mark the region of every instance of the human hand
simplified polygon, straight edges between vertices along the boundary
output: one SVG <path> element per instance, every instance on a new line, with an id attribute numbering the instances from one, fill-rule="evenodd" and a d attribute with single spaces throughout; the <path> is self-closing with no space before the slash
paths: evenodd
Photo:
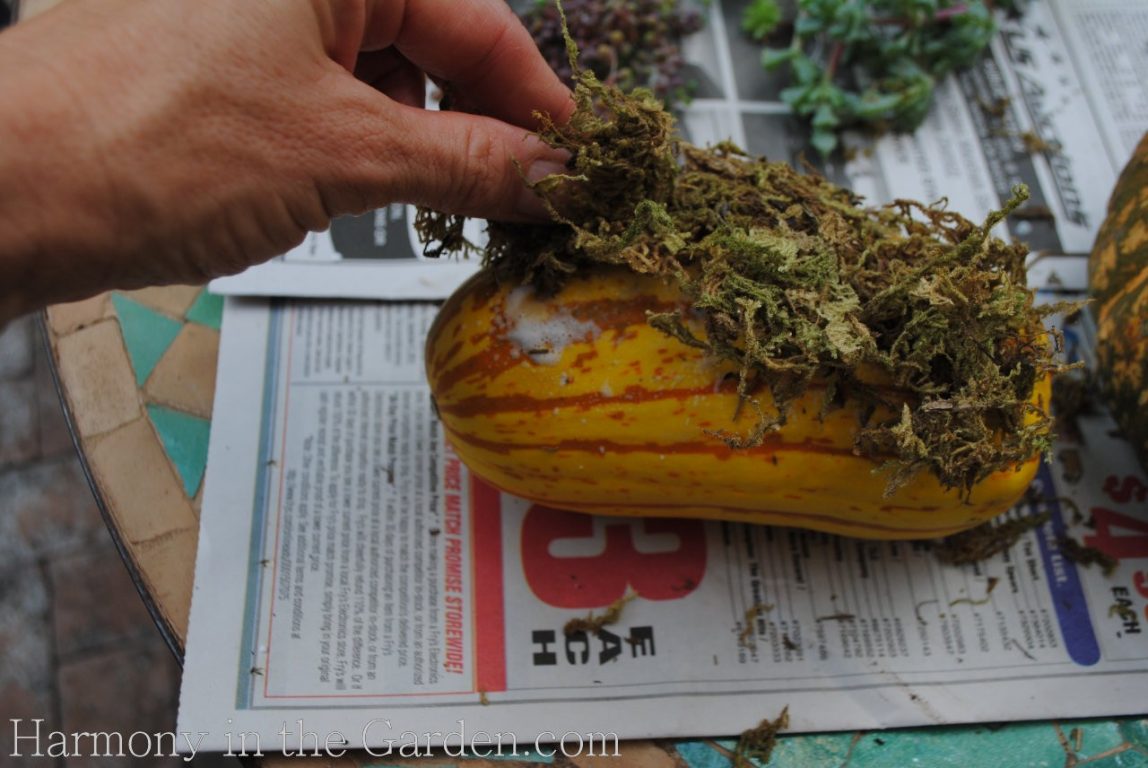
<path id="1" fill-rule="evenodd" d="M 393 202 L 415 203 L 446 211 L 503 220 L 530 220 L 543 212 L 512 161 L 514 157 L 531 180 L 559 169 L 565 158 L 528 135 L 536 109 L 563 121 L 574 107 L 568 91 L 551 72 L 504 0 L 72 0 L 0 35 L 0 229 L 0 321 L 9 312 L 107 290 L 173 282 L 197 282 L 237 271 L 293 247 L 310 230 L 323 229 L 335 215 L 363 212 Z M 423 110 L 425 72 L 442 84 L 470 114 Z"/>

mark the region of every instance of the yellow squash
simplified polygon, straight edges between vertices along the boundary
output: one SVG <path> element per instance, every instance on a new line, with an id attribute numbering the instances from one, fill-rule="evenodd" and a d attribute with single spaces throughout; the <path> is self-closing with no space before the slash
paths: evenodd
<path id="1" fill-rule="evenodd" d="M 541 301 L 526 287 L 499 287 L 485 270 L 459 289 L 443 307 L 428 336 L 427 373 L 442 423 L 458 454 L 473 472 L 503 490 L 552 507 L 602 514 L 699 517 L 800 527 L 868 538 L 897 539 L 940 537 L 971 527 L 1004 512 L 1020 497 L 1036 473 L 1038 456 L 1013 470 L 996 473 L 976 486 L 967 500 L 959 490 L 946 490 L 925 471 L 885 499 L 887 474 L 874 471 L 879 463 L 852 452 L 859 423 L 857 408 L 847 406 L 820 417 L 823 392 L 815 388 L 793 404 L 786 424 L 755 448 L 730 448 L 720 434 L 748 434 L 759 419 L 758 411 L 744 407 L 737 419 L 736 369 L 647 325 L 646 312 L 680 311 L 686 302 L 676 288 L 620 269 L 572 279 L 558 295 Z M 776 413 L 767 393 L 758 400 L 766 414 Z M 1035 396 L 1048 403 L 1048 387 L 1044 381 Z"/>

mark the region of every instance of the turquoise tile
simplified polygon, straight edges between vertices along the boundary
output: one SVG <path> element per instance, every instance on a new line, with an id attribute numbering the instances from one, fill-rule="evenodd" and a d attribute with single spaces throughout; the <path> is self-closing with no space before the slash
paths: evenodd
<path id="1" fill-rule="evenodd" d="M 730 760 L 710 743 L 702 740 L 679 742 L 675 745 L 676 752 L 689 768 L 728 768 L 731 764 Z M 732 749 L 734 742 L 723 741 L 722 745 Z"/>
<path id="2" fill-rule="evenodd" d="M 971 765 L 991 765 L 995 768 L 1034 768 L 1087 762 L 1096 768 L 1148 768 L 1148 721 L 1090 721 L 1060 723 L 1060 729 L 1074 755 L 1071 759 L 1051 723 L 1015 723 L 996 728 L 977 726 L 884 731 L 783 736 L 778 740 L 768 768 L 802 768 L 812 766 L 847 764 L 851 768 L 903 768 L 917 766 L 932 768 L 965 768 Z M 688 768 L 730 768 L 731 763 L 727 756 L 736 747 L 736 739 L 680 741 L 674 747 Z M 1075 751 L 1074 729 L 1079 729 L 1079 751 Z"/>
<path id="3" fill-rule="evenodd" d="M 850 748 L 856 748 L 857 734 L 853 732 L 838 732 L 840 733 L 812 734 L 787 737 L 783 736 L 778 739 L 769 765 L 790 767 L 823 765 L 828 766 L 837 766 L 845 763 L 850 755 Z M 911 765 L 904 762 L 905 767 Z"/>
<path id="4" fill-rule="evenodd" d="M 1014 723 L 997 727 L 971 726 L 780 736 L 768 768 L 806 768 L 810 766 L 846 766 L 853 768 L 966 768 L 973 765 L 1000 768 L 1053 768 L 1068 764 L 1085 764 L 1095 768 L 1148 768 L 1148 720 L 1134 719 L 1122 721 L 1092 720 L 1060 723 L 1060 732 L 1068 742 L 1073 757 L 1069 757 L 1054 726 L 1048 722 Z M 692 768 L 731 768 L 728 756 L 736 746 L 735 739 L 682 740 L 673 744 L 682 765 Z M 1079 751 L 1075 751 L 1076 729 L 1080 729 Z M 375 763 L 370 768 L 389 768 L 389 764 Z"/>
<path id="5" fill-rule="evenodd" d="M 150 374 L 183 327 L 181 323 L 118 293 L 112 293 L 112 302 L 119 319 L 123 337 L 136 377 L 137 385 L 142 387 Z"/>
<path id="6" fill-rule="evenodd" d="M 223 297 L 209 292 L 205 289 L 199 295 L 196 300 L 186 314 L 186 319 L 219 330 L 220 330 L 223 310 Z"/>
<path id="7" fill-rule="evenodd" d="M 854 737 L 852 733 L 833 733 L 833 734 L 781 736 L 777 740 L 769 764 L 772 768 L 779 766 L 836 766 L 842 764 L 848 756 L 851 743 Z M 675 744 L 676 752 L 690 768 L 730 768 L 732 763 L 728 756 L 736 750 L 737 739 L 715 739 L 683 741 Z M 767 765 L 754 759 L 750 765 L 761 766 Z"/>
<path id="8" fill-rule="evenodd" d="M 1065 764 L 1065 753 L 1056 737 L 1054 729 L 1049 724 L 1015 724 L 995 730 L 977 727 L 921 729 L 887 732 L 872 732 L 864 734 L 854 747 L 849 765 L 853 768 L 886 768 L 920 765 L 932 768 L 966 768 L 971 765 L 991 765 L 997 768 L 1025 768 L 1041 766 L 1059 766 Z"/>
<path id="9" fill-rule="evenodd" d="M 1148 719 L 1131 719 L 1125 721 L 1119 722 L 1118 726 L 1121 732 L 1123 739 L 1137 748 L 1146 755 L 1148 755 Z"/>
<path id="10" fill-rule="evenodd" d="M 156 405 L 148 405 L 147 408 L 152 422 L 161 439 L 168 456 L 181 478 L 188 497 L 194 497 L 198 490 L 203 477 L 207 456 L 210 422 L 205 419 Z"/>
<path id="11" fill-rule="evenodd" d="M 1079 743 L 1081 748 L 1075 755 L 1081 764 L 1085 762 L 1093 768 L 1148 768 L 1148 721 L 1084 720 L 1080 721 L 1065 721 L 1060 724 L 1061 731 L 1075 748 L 1073 736 L 1074 729 L 1080 729 Z"/>

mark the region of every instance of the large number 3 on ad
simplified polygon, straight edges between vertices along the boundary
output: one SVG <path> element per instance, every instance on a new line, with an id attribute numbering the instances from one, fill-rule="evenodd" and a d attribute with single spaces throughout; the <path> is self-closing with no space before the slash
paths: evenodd
<path id="1" fill-rule="evenodd" d="M 704 523 L 698 520 L 608 518 L 555 510 L 533 504 L 523 520 L 521 542 L 522 561 L 527 582 L 536 596 L 549 605 L 564 608 L 592 608 L 606 606 L 630 593 L 649 600 L 679 599 L 693 591 L 704 576 L 706 564 L 706 540 Z"/>

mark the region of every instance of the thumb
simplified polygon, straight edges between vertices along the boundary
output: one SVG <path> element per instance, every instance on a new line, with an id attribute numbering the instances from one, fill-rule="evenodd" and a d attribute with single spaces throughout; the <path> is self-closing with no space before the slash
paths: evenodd
<path id="1" fill-rule="evenodd" d="M 430 111 L 397 103 L 372 92 L 376 105 L 382 106 L 371 130 L 354 151 L 359 161 L 343 165 L 350 177 L 344 180 L 363 192 L 356 197 L 374 208 L 393 202 L 412 203 L 448 213 L 505 221 L 548 221 L 549 213 L 527 184 L 552 173 L 565 173 L 569 153 L 551 148 L 525 129 L 487 117 L 462 113 Z"/>

